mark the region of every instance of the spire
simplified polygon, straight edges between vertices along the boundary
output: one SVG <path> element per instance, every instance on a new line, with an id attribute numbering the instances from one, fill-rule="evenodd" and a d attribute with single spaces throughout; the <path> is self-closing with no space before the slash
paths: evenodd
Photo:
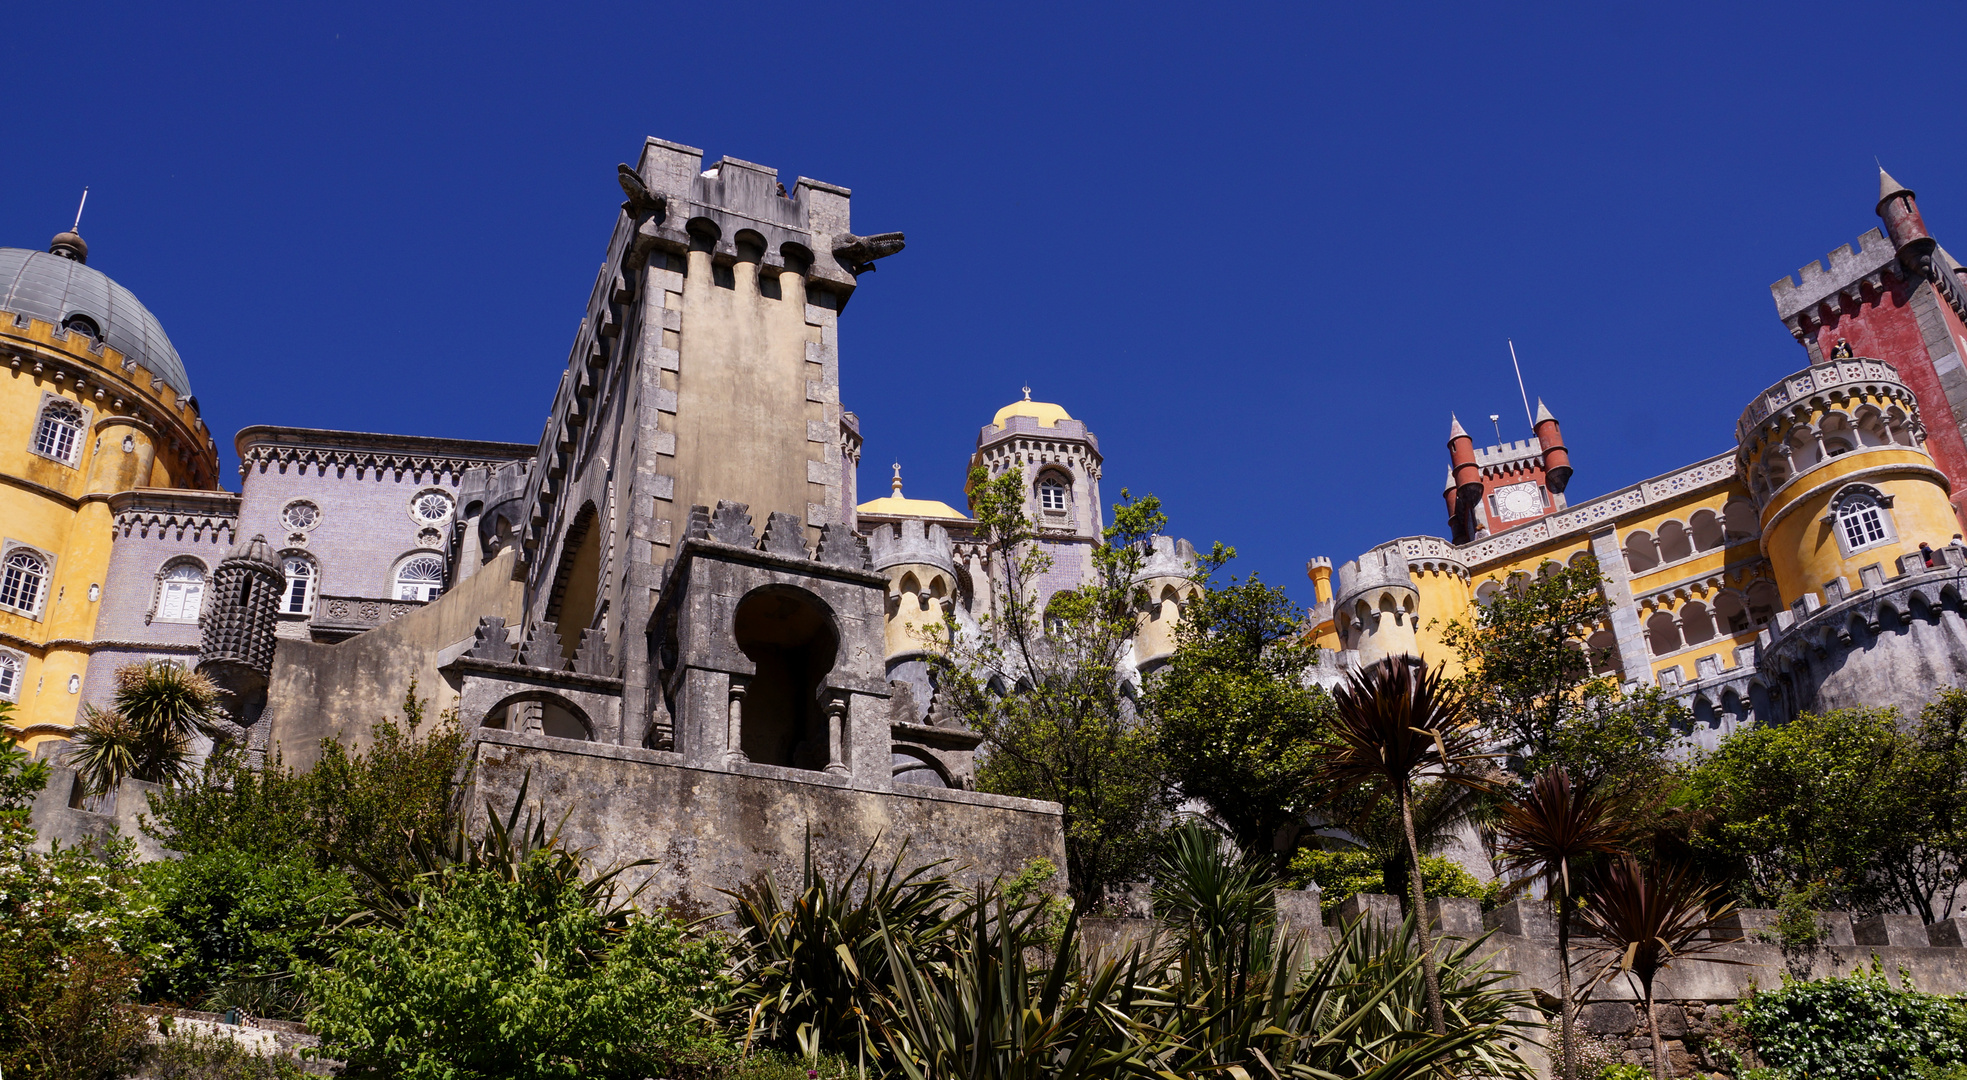
<path id="1" fill-rule="evenodd" d="M 88 246 L 79 233 L 79 224 L 86 201 L 88 190 L 85 186 L 74 222 L 70 230 L 59 233 L 50 241 L 49 252 L 86 265 Z"/>
<path id="2" fill-rule="evenodd" d="M 1468 437 L 1468 434 L 1459 422 L 1458 418 L 1451 411 L 1451 428 L 1450 435 L 1451 441 L 1457 438 Z"/>
<path id="3" fill-rule="evenodd" d="M 1023 400 L 1027 401 L 1031 401 L 1032 388 L 1028 385 L 1022 386 L 1023 394 Z"/>
<path id="4" fill-rule="evenodd" d="M 903 482 L 901 476 L 901 467 L 898 461 L 893 464 L 894 475 L 891 483 L 892 497 L 899 499 L 903 497 Z"/>
<path id="5" fill-rule="evenodd" d="M 1540 424 L 1546 421 L 1552 421 L 1556 419 L 1550 412 L 1540 397 L 1537 401 L 1535 417 L 1535 423 Z"/>
<path id="6" fill-rule="evenodd" d="M 1881 164 L 1879 168 L 1880 189 L 1879 198 L 1880 203 L 1901 193 L 1911 196 L 1915 195 L 1912 191 L 1901 184 L 1883 169 Z"/>

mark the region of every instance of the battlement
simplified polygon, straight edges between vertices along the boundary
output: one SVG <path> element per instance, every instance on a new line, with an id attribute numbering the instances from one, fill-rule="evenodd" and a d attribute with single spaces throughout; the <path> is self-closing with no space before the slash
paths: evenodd
<path id="1" fill-rule="evenodd" d="M 1414 589 L 1409 567 L 1398 541 L 1374 548 L 1357 559 L 1342 564 L 1338 570 L 1338 586 L 1335 595 L 1339 607 L 1347 607 L 1358 594 L 1381 588 Z"/>
<path id="2" fill-rule="evenodd" d="M 1141 568 L 1134 576 L 1135 583 L 1158 578 L 1191 578 L 1199 568 L 1196 550 L 1188 540 L 1156 535 L 1151 538 L 1149 552 Z"/>
<path id="3" fill-rule="evenodd" d="M 1543 451 L 1541 443 L 1534 437 L 1476 449 L 1476 462 L 1479 467 L 1484 470 L 1519 464 L 1526 461 L 1541 462 Z M 1453 473 L 1451 468 L 1450 475 L 1450 486 L 1452 486 Z"/>
<path id="4" fill-rule="evenodd" d="M 1098 441 L 1083 421 L 1064 417 L 1049 425 L 1042 423 L 1038 418 L 1024 415 L 1013 415 L 1005 418 L 1003 426 L 988 424 L 981 426 L 978 442 L 979 450 L 1016 436 L 1084 442 L 1098 455 L 1099 449 Z"/>
<path id="5" fill-rule="evenodd" d="M 1882 274 L 1897 263 L 1897 251 L 1880 229 L 1874 228 L 1858 237 L 1856 249 L 1847 243 L 1827 255 L 1828 268 L 1820 261 L 1810 263 L 1799 270 L 1795 278 L 1786 275 L 1770 286 L 1779 315 L 1786 323 L 1845 289 L 1867 279 L 1876 287 L 1882 287 Z"/>
<path id="6" fill-rule="evenodd" d="M 943 526 L 916 519 L 905 519 L 894 523 L 877 526 L 868 535 L 873 567 L 879 573 L 897 565 L 916 564 L 932 566 L 954 575 L 955 569 L 950 538 Z"/>

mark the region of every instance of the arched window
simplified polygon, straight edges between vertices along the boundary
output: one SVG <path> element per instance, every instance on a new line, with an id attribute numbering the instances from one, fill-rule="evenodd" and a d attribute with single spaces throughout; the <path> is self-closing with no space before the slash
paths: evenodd
<path id="1" fill-rule="evenodd" d="M 201 567 L 193 562 L 179 562 L 169 567 L 161 574 L 155 619 L 168 622 L 197 622 L 200 613 L 205 576 Z"/>
<path id="2" fill-rule="evenodd" d="M 76 461 L 86 423 L 85 413 L 78 407 L 64 400 L 52 400 L 43 409 L 36 428 L 33 445 L 35 453 L 72 465 Z"/>
<path id="3" fill-rule="evenodd" d="M 22 683 L 23 663 L 19 656 L 10 652 L 0 651 L 0 700 L 16 701 Z"/>
<path id="4" fill-rule="evenodd" d="M 1041 509 L 1050 512 L 1065 512 L 1068 505 L 1068 491 L 1066 485 L 1054 475 L 1048 475 L 1041 480 L 1039 487 Z"/>
<path id="5" fill-rule="evenodd" d="M 8 554 L 0 566 L 0 607 L 6 607 L 31 616 L 37 614 L 44 595 L 49 571 L 44 558 L 29 550 L 17 549 Z"/>
<path id="6" fill-rule="evenodd" d="M 306 556 L 290 555 L 282 560 L 286 581 L 279 611 L 285 614 L 307 614 L 311 612 L 318 580 L 315 564 Z"/>
<path id="7" fill-rule="evenodd" d="M 1836 512 L 1838 528 L 1847 551 L 1854 551 L 1884 542 L 1889 538 L 1883 507 L 1870 494 L 1854 493 L 1840 500 Z"/>
<path id="8" fill-rule="evenodd" d="M 93 340 L 99 342 L 102 338 L 102 333 L 96 321 L 87 315 L 79 313 L 69 315 L 61 324 L 70 331 L 82 334 Z"/>
<path id="9" fill-rule="evenodd" d="M 426 602 L 436 599 L 443 591 L 445 563 L 436 556 L 425 555 L 413 558 L 402 564 L 396 575 L 395 590 L 397 599 Z"/>

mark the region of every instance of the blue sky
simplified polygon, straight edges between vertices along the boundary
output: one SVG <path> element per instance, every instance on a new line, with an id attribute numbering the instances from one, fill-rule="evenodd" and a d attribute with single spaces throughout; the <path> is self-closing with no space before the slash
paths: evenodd
<path id="1" fill-rule="evenodd" d="M 1767 285 L 1876 224 L 1874 154 L 1913 189 L 1940 242 L 1967 250 L 1967 137 L 1947 73 L 1964 42 L 1961 9 L 1790 5 L 784 5 L 751 4 L 300 6 L 33 5 L 11 12 L 5 45 L 12 147 L 0 176 L 0 244 L 38 247 L 68 222 L 86 183 L 91 263 L 138 293 L 173 336 L 227 457 L 237 428 L 263 423 L 535 441 L 620 198 L 613 171 L 651 134 L 851 187 L 858 231 L 906 230 L 909 248 L 864 280 L 842 322 L 843 397 L 866 433 L 862 489 L 878 494 L 899 457 L 912 495 L 955 501 L 977 428 L 1026 383 L 1094 428 L 1106 457 L 1105 494 L 1159 493 L 1179 535 L 1238 546 L 1241 566 L 1307 596 L 1302 565 L 1314 553 L 1345 559 L 1391 536 L 1442 532 L 1446 426 L 1452 409 L 1478 434 L 1527 435 L 1504 340 L 1514 337 L 1529 385 L 1562 419 L 1576 470 L 1570 495 L 1584 499 L 1725 449 L 1747 398 L 1805 361 L 1774 313 Z"/>

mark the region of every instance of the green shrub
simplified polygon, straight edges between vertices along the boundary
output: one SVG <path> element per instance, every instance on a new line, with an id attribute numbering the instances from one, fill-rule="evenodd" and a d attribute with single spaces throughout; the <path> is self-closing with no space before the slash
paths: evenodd
<path id="1" fill-rule="evenodd" d="M 218 1034 L 201 1034 L 186 1028 L 164 1024 L 168 1029 L 162 1042 L 146 1051 L 143 1060 L 143 1075 L 151 1080 L 300 1080 L 310 1076 L 293 1057 L 283 1054 L 266 1055 L 255 1053 L 234 1040 Z"/>
<path id="2" fill-rule="evenodd" d="M 1321 890 L 1321 908 L 1326 919 L 1330 920 L 1345 900 L 1358 893 L 1385 894 L 1386 890 L 1378 857 L 1371 853 L 1359 850 L 1330 851 L 1317 849 L 1303 849 L 1291 861 L 1288 877 L 1298 889 L 1315 882 Z M 1460 897 L 1481 899 L 1488 895 L 1488 889 L 1458 864 L 1440 856 L 1422 855 L 1421 860 L 1424 890 L 1428 898 Z"/>
<path id="3" fill-rule="evenodd" d="M 449 872 L 418 886 L 419 902 L 402 910 L 400 921 L 353 930 L 331 966 L 316 970 L 307 981 L 313 1029 L 323 1038 L 323 1055 L 347 1059 L 354 1073 L 371 1070 L 405 1080 L 448 1080 L 459 1077 L 543 1078 L 663 1076 L 671 1063 L 723 1046 L 706 1015 L 726 1000 L 722 951 L 713 942 L 686 936 L 681 925 L 663 916 L 612 918 L 597 909 L 580 879 L 560 874 L 555 850 L 538 850 L 507 875 L 492 868 Z"/>
<path id="4" fill-rule="evenodd" d="M 1967 1061 L 1967 1016 L 1960 1001 L 1893 986 L 1876 962 L 1848 976 L 1804 982 L 1785 979 L 1781 989 L 1753 994 L 1741 1002 L 1740 1019 L 1762 1061 L 1778 1072 L 1818 1080 L 1873 1080 L 1878 1077 L 1911 1075 L 1917 1061 L 1944 1067 Z"/>
<path id="5" fill-rule="evenodd" d="M 1652 1073 L 1646 1068 L 1640 1065 L 1627 1063 L 1620 1063 L 1602 1067 L 1596 1075 L 1596 1080 L 1652 1080 Z"/>
<path id="6" fill-rule="evenodd" d="M 356 910 L 353 887 L 342 872 L 318 869 L 303 852 L 277 858 L 221 847 L 147 865 L 139 870 L 145 912 L 135 923 L 128 940 L 131 949 L 151 957 L 140 988 L 144 1000 L 204 1006 L 213 1004 L 242 1005 L 240 987 L 229 987 L 235 1001 L 208 1002 L 207 997 L 228 984 L 272 980 L 292 974 L 300 965 L 324 962 L 332 950 L 330 931 Z M 282 995 L 255 1000 L 246 1011 L 254 1015 L 300 1019 Z"/>

